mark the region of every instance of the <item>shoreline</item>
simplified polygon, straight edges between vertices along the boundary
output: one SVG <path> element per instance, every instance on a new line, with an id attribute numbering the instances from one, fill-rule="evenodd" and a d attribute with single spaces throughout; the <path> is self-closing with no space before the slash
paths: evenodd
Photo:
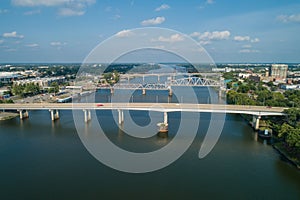
<path id="1" fill-rule="evenodd" d="M 296 169 L 300 170 L 300 161 L 295 161 L 295 159 L 294 159 L 290 156 L 288 154 L 285 149 L 281 147 L 281 143 L 279 142 L 275 142 L 277 143 L 273 143 L 272 146 L 275 150 L 289 162 L 295 166 L 296 168 Z M 240 114 L 241 117 L 246 121 L 247 121 L 249 125 L 253 128 L 252 123 L 248 118 L 248 117 L 242 114 Z"/>
<path id="2" fill-rule="evenodd" d="M 3 121 L 12 119 L 17 117 L 20 115 L 18 113 L 6 112 L 0 112 L 0 121 Z"/>
<path id="3" fill-rule="evenodd" d="M 297 169 L 300 170 L 300 163 L 299 161 L 295 161 L 295 159 L 294 159 L 290 156 L 288 154 L 285 150 L 285 149 L 282 148 L 280 143 L 276 143 L 271 146 L 275 149 L 275 150 L 292 164 L 295 166 L 296 166 Z"/>

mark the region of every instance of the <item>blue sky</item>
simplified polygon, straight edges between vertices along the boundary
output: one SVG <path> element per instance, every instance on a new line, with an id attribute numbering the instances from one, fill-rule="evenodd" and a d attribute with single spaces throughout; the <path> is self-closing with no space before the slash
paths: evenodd
<path id="1" fill-rule="evenodd" d="M 300 62 L 300 2 L 296 0 L 245 0 L 241 1 L 233 0 L 219 0 L 177 1 L 171 0 L 167 1 L 129 0 L 116 1 L 84 0 L 2 0 L 0 7 L 0 62 L 81 62 L 96 45 L 115 34 L 126 33 L 127 30 L 144 27 L 159 27 L 173 29 L 191 37 L 205 48 L 215 62 L 268 62 L 275 63 Z"/>

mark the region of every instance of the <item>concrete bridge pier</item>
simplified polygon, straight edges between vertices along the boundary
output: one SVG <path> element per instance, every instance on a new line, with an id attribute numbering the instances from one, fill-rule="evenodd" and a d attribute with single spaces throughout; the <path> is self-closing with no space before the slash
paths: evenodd
<path id="1" fill-rule="evenodd" d="M 110 93 L 113 94 L 114 94 L 114 88 L 110 88 Z"/>
<path id="2" fill-rule="evenodd" d="M 168 136 L 168 116 L 167 112 L 164 112 L 164 119 L 163 123 L 158 123 L 157 125 L 159 129 L 158 132 L 158 136 L 160 137 L 164 137 L 164 138 Z"/>
<path id="3" fill-rule="evenodd" d="M 168 116 L 167 112 L 164 112 L 164 124 L 168 124 Z"/>
<path id="4" fill-rule="evenodd" d="M 91 119 L 91 111 L 89 110 L 83 110 L 84 114 L 84 122 L 86 123 L 90 121 Z"/>
<path id="5" fill-rule="evenodd" d="M 23 110 L 18 110 L 19 112 L 20 119 L 28 118 L 29 116 L 28 112 L 26 109 L 23 113 Z"/>
<path id="6" fill-rule="evenodd" d="M 252 122 L 253 120 L 252 124 L 254 129 L 257 130 L 259 129 L 259 125 L 261 117 L 260 115 L 258 116 L 254 116 L 253 114 L 253 118 Z"/>
<path id="7" fill-rule="evenodd" d="M 49 110 L 51 115 L 51 120 L 54 121 L 58 119 L 59 119 L 59 111 L 57 110 Z"/>
<path id="8" fill-rule="evenodd" d="M 142 90 L 142 95 L 146 95 L 146 89 L 144 87 Z"/>
<path id="9" fill-rule="evenodd" d="M 173 94 L 172 88 L 170 88 L 168 89 L 169 93 L 169 96 L 172 96 Z"/>
<path id="10" fill-rule="evenodd" d="M 124 122 L 124 114 L 123 110 L 120 110 L 119 108 L 118 113 L 118 123 L 121 124 Z"/>
<path id="11" fill-rule="evenodd" d="M 222 92 L 221 88 L 219 88 L 219 92 L 218 97 L 221 98 L 222 96 Z"/>

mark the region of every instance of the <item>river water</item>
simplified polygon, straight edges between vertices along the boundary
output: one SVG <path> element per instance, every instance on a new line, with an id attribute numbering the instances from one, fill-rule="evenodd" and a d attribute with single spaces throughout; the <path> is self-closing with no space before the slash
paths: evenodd
<path id="1" fill-rule="evenodd" d="M 18 118 L 0 122 L 0 199 L 300 199 L 300 171 L 286 161 L 265 141 L 258 140 L 255 132 L 239 115 L 231 114 L 226 115 L 225 123 L 220 139 L 209 155 L 202 159 L 198 158 L 199 149 L 206 133 L 210 118 L 210 114 L 201 114 L 196 138 L 188 150 L 176 161 L 163 169 L 149 173 L 137 174 L 124 173 L 110 168 L 98 161 L 86 150 L 77 133 L 71 111 L 61 111 L 59 120 L 51 123 L 49 111 L 29 111 L 30 118 L 20 121 Z M 169 113 L 169 135 L 166 139 L 155 136 L 145 139 L 135 139 L 120 130 L 114 121 L 112 111 L 97 112 L 98 119 L 106 134 L 111 141 L 122 148 L 130 151 L 145 152 L 161 148 L 173 139 L 179 124 L 181 113 Z M 130 101 L 155 102 L 174 102 L 185 103 L 191 98 L 186 94 L 168 99 L 166 91 L 148 92 L 143 96 L 140 91 L 135 93 Z M 149 124 L 149 112 L 136 111 L 125 114 L 125 124 L 129 114 L 133 117 L 135 122 L 141 126 Z M 113 100 L 108 91 L 97 91 L 97 102 L 104 102 Z M 201 103 L 210 102 L 206 92 L 199 88 L 197 93 Z M 116 91 L 115 96 L 127 94 Z M 157 114 L 157 118 L 162 117 L 161 113 Z M 147 132 L 156 130 L 144 130 Z"/>

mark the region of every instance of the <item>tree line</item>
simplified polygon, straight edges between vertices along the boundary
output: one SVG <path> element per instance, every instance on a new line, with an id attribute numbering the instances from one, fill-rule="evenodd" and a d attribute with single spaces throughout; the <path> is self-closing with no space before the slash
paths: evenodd
<path id="1" fill-rule="evenodd" d="M 24 97 L 34 95 L 41 94 L 43 90 L 42 89 L 38 84 L 32 83 L 29 83 L 25 84 L 13 85 L 11 90 L 13 95 L 17 95 L 21 97 Z M 55 93 L 59 92 L 59 86 L 57 82 L 52 82 L 50 86 L 47 90 L 48 93 Z"/>

